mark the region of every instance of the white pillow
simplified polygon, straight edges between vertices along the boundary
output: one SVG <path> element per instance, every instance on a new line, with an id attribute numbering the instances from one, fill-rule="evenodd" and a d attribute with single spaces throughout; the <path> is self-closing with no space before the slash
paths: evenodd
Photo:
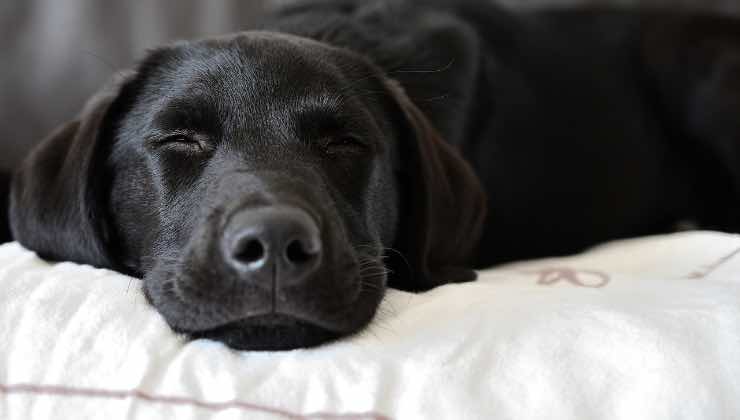
<path id="1" fill-rule="evenodd" d="M 372 419 L 574 419 L 730 419 L 740 415 L 740 236 L 699 232 L 613 243 L 580 256 L 515 264 L 483 272 L 477 282 L 445 286 L 421 295 L 390 291 L 375 322 L 362 334 L 314 349 L 285 352 L 237 352 L 208 339 L 190 342 L 172 333 L 158 313 L 144 302 L 139 281 L 105 270 L 67 263 L 47 264 L 15 243 L 0 248 L 0 419 L 279 419 L 283 418 Z"/>

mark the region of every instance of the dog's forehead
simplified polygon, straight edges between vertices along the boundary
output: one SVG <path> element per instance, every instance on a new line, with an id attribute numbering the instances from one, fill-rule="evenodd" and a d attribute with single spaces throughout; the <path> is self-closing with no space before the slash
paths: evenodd
<path id="1" fill-rule="evenodd" d="M 293 105 L 347 104 L 354 89 L 362 89 L 364 83 L 371 83 L 372 75 L 376 71 L 370 63 L 354 53 L 305 38 L 286 34 L 262 31 L 249 31 L 221 37 L 192 42 L 180 43 L 162 51 L 148 71 L 147 98 L 144 102 L 159 107 L 172 108 L 171 103 L 181 105 L 196 101 L 220 108 L 227 106 L 233 110 L 268 109 L 286 109 Z M 152 57 L 157 58 L 156 52 Z"/>
<path id="2" fill-rule="evenodd" d="M 263 31 L 249 31 L 235 34 L 230 36 L 204 40 L 193 45 L 195 51 L 185 51 L 188 82 L 208 88 L 249 88 L 260 96 L 268 94 L 310 93 L 314 94 L 339 88 L 349 79 L 354 78 L 356 74 L 367 74 L 369 70 L 360 58 L 349 52 L 309 39 L 287 34 Z"/>

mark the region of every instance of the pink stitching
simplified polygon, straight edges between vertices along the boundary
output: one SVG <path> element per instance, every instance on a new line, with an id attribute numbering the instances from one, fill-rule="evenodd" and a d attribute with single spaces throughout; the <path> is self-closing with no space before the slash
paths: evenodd
<path id="1" fill-rule="evenodd" d="M 229 409 L 239 409 L 244 411 L 261 412 L 293 420 L 327 419 L 348 420 L 391 420 L 391 418 L 375 412 L 340 414 L 336 413 L 318 412 L 306 414 L 299 414 L 275 408 L 234 400 L 219 402 L 210 402 L 184 397 L 153 395 L 137 389 L 129 390 L 113 390 L 86 388 L 81 388 L 53 385 L 25 384 L 0 384 L 0 393 L 8 395 L 13 394 L 49 395 L 67 397 L 80 397 L 118 399 L 124 399 L 131 398 L 156 403 L 185 406 L 191 406 L 213 411 L 221 411 Z"/>
<path id="2" fill-rule="evenodd" d="M 536 284 L 543 285 L 551 285 L 561 281 L 566 281 L 576 286 L 591 288 L 603 288 L 611 281 L 610 276 L 600 271 L 592 270 L 577 270 L 569 268 L 545 268 L 535 271 L 526 271 L 522 274 L 535 274 L 539 276 Z M 583 280 L 585 275 L 588 275 L 596 278 L 597 282 L 593 284 Z"/>
<path id="3" fill-rule="evenodd" d="M 737 255 L 740 251 L 740 247 L 729 254 L 724 256 L 717 261 L 715 263 L 703 266 L 703 270 L 702 268 L 689 274 L 686 278 L 689 279 L 702 279 L 706 277 L 722 265 Z"/>

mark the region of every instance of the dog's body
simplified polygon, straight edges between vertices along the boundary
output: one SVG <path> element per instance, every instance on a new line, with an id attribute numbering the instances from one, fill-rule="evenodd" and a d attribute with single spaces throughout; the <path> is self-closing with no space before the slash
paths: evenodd
<path id="1" fill-rule="evenodd" d="M 575 252 L 604 240 L 670 231 L 682 220 L 691 220 L 704 227 L 735 230 L 739 228 L 737 167 L 726 154 L 738 156 L 740 108 L 737 83 L 740 79 L 740 25 L 738 20 L 664 13 L 605 11 L 549 11 L 514 16 L 480 2 L 426 2 L 405 9 L 386 5 L 365 6 L 365 11 L 342 11 L 335 1 L 328 8 L 304 8 L 298 19 L 305 22 L 307 14 L 315 18 L 298 33 L 319 38 L 328 33 L 342 45 L 369 55 L 400 83 L 450 143 L 455 145 L 481 178 L 488 198 L 489 214 L 477 254 L 477 266 L 483 267 L 503 261 Z M 723 132 L 707 134 L 708 126 Z"/>
<path id="2" fill-rule="evenodd" d="M 386 284 L 414 291 L 473 278 L 470 268 L 518 259 L 574 252 L 608 239 L 669 231 L 680 221 L 691 220 L 704 227 L 733 231 L 740 229 L 740 22 L 720 17 L 597 11 L 571 11 L 510 14 L 484 2 L 309 1 L 281 10 L 266 20 L 262 31 L 164 48 L 151 54 L 137 69 L 92 102 L 82 116 L 50 137 L 27 161 L 15 177 L 11 214 L 14 237 L 49 259 L 67 259 L 108 267 L 143 277 L 147 296 L 177 331 L 219 339 L 239 348 L 288 348 L 315 344 L 359 330 L 371 320 Z"/>

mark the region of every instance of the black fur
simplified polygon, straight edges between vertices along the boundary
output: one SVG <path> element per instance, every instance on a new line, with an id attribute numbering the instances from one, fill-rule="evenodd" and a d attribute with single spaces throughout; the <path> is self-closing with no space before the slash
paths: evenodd
<path id="1" fill-rule="evenodd" d="M 704 227 L 732 231 L 740 229 L 740 118 L 740 23 L 730 18 L 660 12 L 637 13 L 605 10 L 510 13 L 482 1 L 328 1 L 302 1 L 267 15 L 262 29 L 209 40 L 180 43 L 154 50 L 133 72 L 127 73 L 91 101 L 81 115 L 45 140 L 14 175 L 11 215 L 14 238 L 46 258 L 88 263 L 143 277 L 146 296 L 177 332 L 221 340 L 236 348 L 279 349 L 314 345 L 361 330 L 372 318 L 387 285 L 417 292 L 450 282 L 473 280 L 473 268 L 512 260 L 575 252 L 609 239 L 670 231 L 679 221 L 692 220 Z M 224 225 L 236 211 L 277 204 L 303 208 L 319 225 L 326 258 L 311 281 L 298 287 L 279 286 L 270 293 L 227 267 L 221 247 Z"/>

